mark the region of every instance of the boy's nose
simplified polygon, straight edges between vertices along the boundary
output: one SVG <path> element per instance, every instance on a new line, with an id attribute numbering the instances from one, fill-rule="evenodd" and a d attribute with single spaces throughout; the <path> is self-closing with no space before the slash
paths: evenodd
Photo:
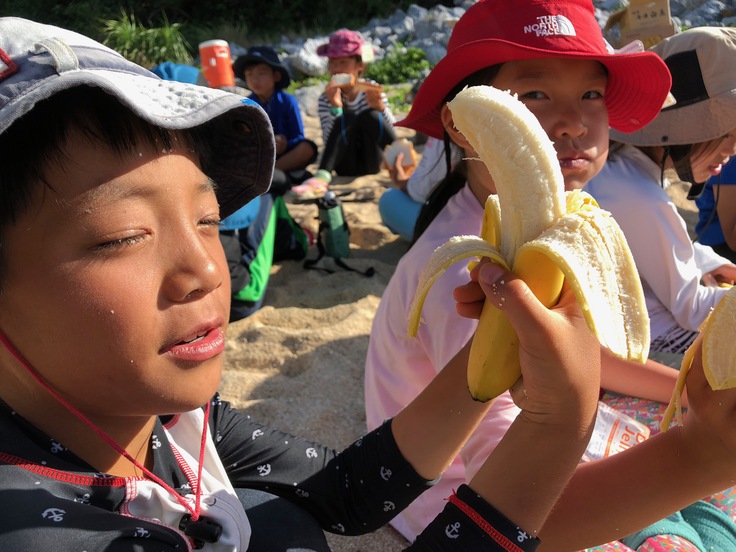
<path id="1" fill-rule="evenodd" d="M 183 302 L 198 299 L 223 285 L 224 277 L 216 256 L 218 252 L 200 242 L 192 246 L 181 249 L 177 260 L 172 266 L 169 278 L 168 294 L 170 301 Z"/>

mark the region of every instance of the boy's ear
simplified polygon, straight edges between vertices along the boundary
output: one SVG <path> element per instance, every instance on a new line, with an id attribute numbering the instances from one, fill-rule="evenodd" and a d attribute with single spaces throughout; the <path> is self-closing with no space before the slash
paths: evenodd
<path id="1" fill-rule="evenodd" d="M 278 83 L 282 79 L 282 75 L 280 71 L 276 69 L 273 69 L 274 79 L 274 83 Z"/>
<path id="2" fill-rule="evenodd" d="M 444 128 L 453 142 L 462 149 L 473 149 L 465 137 L 454 125 L 451 112 L 447 104 L 444 104 L 441 109 L 440 116 Z"/>

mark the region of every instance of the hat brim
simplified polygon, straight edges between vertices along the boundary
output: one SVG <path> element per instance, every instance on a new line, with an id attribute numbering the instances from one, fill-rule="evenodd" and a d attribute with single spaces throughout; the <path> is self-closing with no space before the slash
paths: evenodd
<path id="1" fill-rule="evenodd" d="M 661 109 L 671 85 L 671 77 L 666 65 L 656 54 L 649 52 L 603 55 L 544 50 L 523 46 L 500 39 L 483 39 L 460 46 L 440 60 L 423 82 L 407 117 L 396 124 L 400 126 L 410 128 L 441 139 L 444 131 L 440 117 L 441 103 L 450 91 L 465 78 L 484 68 L 513 60 L 552 58 L 591 60 L 600 61 L 608 70 L 608 81 L 605 97 L 611 127 L 625 133 L 636 131 L 654 119 Z"/>
<path id="2" fill-rule="evenodd" d="M 210 153 L 203 170 L 218 185 L 216 190 L 222 218 L 227 216 L 255 197 L 267 191 L 271 181 L 275 157 L 275 146 L 271 124 L 265 112 L 253 102 L 241 96 L 211 88 L 160 79 L 156 76 L 103 70 L 78 70 L 44 78 L 40 85 L 20 96 L 3 108 L 3 116 L 0 122 L 0 133 L 39 102 L 52 96 L 62 90 L 84 85 L 98 87 L 116 98 L 140 118 L 156 126 L 173 130 L 184 130 L 206 125 L 212 138 L 208 145 Z"/>
<path id="3" fill-rule="evenodd" d="M 676 104 L 668 110 L 664 111 L 652 122 L 636 132 L 627 134 L 611 130 L 611 139 L 624 143 L 639 146 L 687 145 L 705 142 L 722 137 L 736 128 L 736 89 L 729 92 L 694 104 L 680 107 Z"/>
<path id="4" fill-rule="evenodd" d="M 316 50 L 317 55 L 323 57 L 332 58 L 336 58 L 358 56 L 362 56 L 362 45 L 357 46 L 353 51 L 348 51 L 332 49 L 330 43 L 319 45 Z"/>
<path id="5" fill-rule="evenodd" d="M 291 81 L 290 75 L 285 67 L 281 64 L 275 64 L 261 56 L 254 56 L 246 54 L 239 57 L 233 62 L 232 67 L 235 76 L 244 79 L 244 72 L 247 65 L 252 64 L 264 63 L 276 70 L 278 70 L 281 75 L 281 79 L 276 83 L 276 87 L 280 89 L 288 87 Z"/>

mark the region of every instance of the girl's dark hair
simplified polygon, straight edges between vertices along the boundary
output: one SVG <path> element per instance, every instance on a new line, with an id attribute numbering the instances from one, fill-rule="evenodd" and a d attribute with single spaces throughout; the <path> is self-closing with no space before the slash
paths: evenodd
<path id="1" fill-rule="evenodd" d="M 420 211 L 415 225 L 413 238 L 410 247 L 414 244 L 447 203 L 449 199 L 462 189 L 467 180 L 467 174 L 466 161 L 462 160 L 458 162 L 454 169 L 451 168 L 452 153 L 451 148 L 451 140 L 448 133 L 444 131 L 443 138 L 445 149 L 445 161 L 447 169 L 446 176 L 434 189 Z M 466 87 L 489 84 L 497 74 L 501 64 L 497 64 L 480 70 L 467 77 L 455 86 L 442 101 L 442 106 L 450 101 L 461 91 Z"/>
<path id="2" fill-rule="evenodd" d="M 199 130 L 171 131 L 157 127 L 141 119 L 123 105 L 114 97 L 97 88 L 86 86 L 80 86 L 66 90 L 38 103 L 31 111 L 13 123 L 9 129 L 0 135 L 0 151 L 7 162 L 0 174 L 0 282 L 2 278 L 2 238 L 5 228 L 19 219 L 29 207 L 34 194 L 40 186 L 50 186 L 46 179 L 46 172 L 51 165 L 65 163 L 65 145 L 72 131 L 79 132 L 92 143 L 107 147 L 120 155 L 148 145 L 171 150 L 174 139 L 183 139 L 203 161 L 207 156 L 205 146 L 207 138 Z"/>

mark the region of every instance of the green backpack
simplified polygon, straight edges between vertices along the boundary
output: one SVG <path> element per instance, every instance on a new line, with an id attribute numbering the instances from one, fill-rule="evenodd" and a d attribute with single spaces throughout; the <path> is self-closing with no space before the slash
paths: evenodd
<path id="1" fill-rule="evenodd" d="M 317 235 L 317 241 L 318 255 L 316 259 L 304 261 L 304 268 L 317 268 L 329 272 L 335 272 L 327 268 L 314 266 L 326 255 L 334 259 L 337 265 L 346 270 L 358 272 L 369 277 L 375 273 L 374 267 L 370 267 L 365 271 L 360 271 L 349 266 L 342 260 L 350 256 L 349 238 L 350 232 L 348 224 L 344 216 L 342 204 L 333 191 L 327 191 L 323 197 L 317 200 L 319 227 Z"/>

